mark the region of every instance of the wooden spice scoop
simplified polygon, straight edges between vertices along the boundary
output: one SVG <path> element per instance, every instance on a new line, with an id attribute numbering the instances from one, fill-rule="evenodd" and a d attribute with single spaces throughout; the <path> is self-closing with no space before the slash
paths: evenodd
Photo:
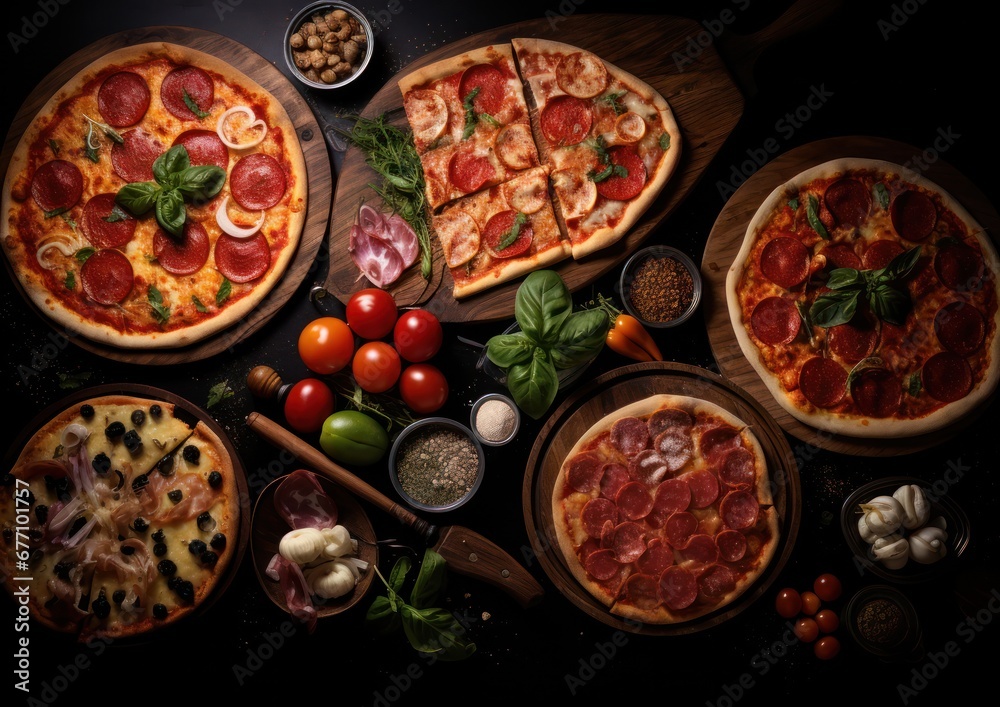
<path id="1" fill-rule="evenodd" d="M 510 555 L 487 538 L 467 528 L 460 526 L 437 527 L 420 518 L 330 459 L 319 450 L 305 442 L 266 416 L 253 412 L 246 419 L 249 428 L 271 443 L 288 451 L 307 466 L 336 482 L 352 493 L 371 503 L 419 533 L 447 562 L 449 567 L 460 574 L 480 579 L 508 593 L 523 607 L 535 606 L 545 595 L 542 586 Z"/>

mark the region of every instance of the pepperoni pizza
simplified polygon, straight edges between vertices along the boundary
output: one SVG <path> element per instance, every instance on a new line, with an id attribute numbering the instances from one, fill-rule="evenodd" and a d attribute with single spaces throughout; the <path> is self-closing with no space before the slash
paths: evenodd
<path id="1" fill-rule="evenodd" d="M 555 537 L 565 565 L 580 584 L 613 614 L 645 623 L 670 624 L 693 620 L 730 605 L 762 575 L 775 554 L 780 540 L 779 518 L 773 503 L 770 477 L 762 448 L 746 424 L 714 403 L 686 396 L 659 394 L 627 405 L 595 422 L 570 449 L 557 475 L 551 498 Z"/>
<path id="2" fill-rule="evenodd" d="M 859 437 L 908 437 L 939 430 L 972 411 L 992 395 L 1000 376 L 1000 350 L 997 269 L 997 253 L 987 233 L 951 195 L 929 180 L 892 163 L 869 159 L 839 159 L 809 168 L 772 192 L 750 221 L 742 247 L 727 275 L 727 296 L 732 323 L 743 352 L 781 407 L 801 422 L 829 432 Z"/>
<path id="3" fill-rule="evenodd" d="M 105 55 L 73 76 L 39 111 L 16 146 L 7 171 L 0 207 L 4 215 L 0 242 L 11 267 L 27 296 L 56 323 L 98 342 L 120 348 L 174 348 L 197 342 L 242 320 L 279 282 L 297 248 L 304 222 L 307 191 L 305 163 L 293 126 L 283 107 L 269 92 L 225 61 L 189 48 L 163 42 L 126 47 Z"/>

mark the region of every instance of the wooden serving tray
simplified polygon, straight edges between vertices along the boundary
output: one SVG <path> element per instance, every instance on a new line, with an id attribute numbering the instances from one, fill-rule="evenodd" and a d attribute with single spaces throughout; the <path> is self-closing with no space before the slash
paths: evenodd
<path id="1" fill-rule="evenodd" d="M 763 595 L 780 573 L 792 552 L 799 528 L 802 506 L 799 472 L 794 455 L 782 430 L 752 395 L 715 373 L 690 365 L 667 362 L 649 362 L 625 366 L 603 374 L 566 400 L 550 417 L 539 433 L 529 455 L 522 490 L 522 502 L 525 522 L 532 548 L 547 575 L 561 593 L 587 615 L 617 629 L 646 635 L 684 635 L 708 629 L 734 617 Z M 566 566 L 558 549 L 551 507 L 551 495 L 557 475 L 568 452 L 590 426 L 606 415 L 630 403 L 661 393 L 690 396 L 715 403 L 749 424 L 764 452 L 771 481 L 775 508 L 779 516 L 781 537 L 777 552 L 761 577 L 733 603 L 701 618 L 678 624 L 641 624 L 613 615 L 579 584 Z"/>
<path id="2" fill-rule="evenodd" d="M 726 292 L 727 273 L 742 245 L 747 226 L 761 203 L 773 190 L 805 169 L 834 158 L 855 157 L 881 159 L 903 165 L 922 153 L 922 149 L 903 143 L 872 136 L 845 136 L 826 139 L 803 145 L 777 157 L 751 176 L 731 197 L 716 220 L 707 240 L 700 271 L 704 284 L 702 307 L 713 354 L 723 374 L 758 400 L 784 430 L 810 445 L 836 452 L 865 456 L 895 456 L 923 450 L 947 440 L 972 423 L 989 405 L 989 400 L 965 417 L 936 432 L 915 437 L 882 439 L 853 437 L 829 433 L 804 424 L 792 416 L 779 405 L 749 362 L 743 355 L 729 316 Z M 1000 228 L 1000 216 L 995 208 L 975 185 L 950 165 L 938 160 L 929 167 L 924 176 L 942 187 L 964 206 L 988 233 L 997 233 Z"/>
<path id="3" fill-rule="evenodd" d="M 113 360 L 141 364 L 171 364 L 201 360 L 226 350 L 247 338 L 269 321 L 290 298 L 307 275 L 324 238 L 329 216 L 328 206 L 332 192 L 332 175 L 329 155 L 316 119 L 300 93 L 278 69 L 263 57 L 239 42 L 215 33 L 193 28 L 170 26 L 154 26 L 132 29 L 110 35 L 83 48 L 59 64 L 31 93 L 22 105 L 8 131 L 0 158 L 0 171 L 5 172 L 17 143 L 41 107 L 73 76 L 92 62 L 111 51 L 137 44 L 162 41 L 185 46 L 214 56 L 237 68 L 275 96 L 285 108 L 298 134 L 308 173 L 308 197 L 306 221 L 298 248 L 284 276 L 261 303 L 244 319 L 232 327 L 194 344 L 177 349 L 121 349 L 77 336 L 69 336 L 70 341 L 84 349 Z M 7 259 L 3 258 L 8 273 L 30 308 L 38 314 L 37 309 L 24 292 Z M 47 323 L 63 332 L 56 324 L 40 313 Z"/>

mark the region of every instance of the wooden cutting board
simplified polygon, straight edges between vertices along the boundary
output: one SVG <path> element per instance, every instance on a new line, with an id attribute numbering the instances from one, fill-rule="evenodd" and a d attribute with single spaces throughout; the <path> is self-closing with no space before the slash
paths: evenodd
<path id="1" fill-rule="evenodd" d="M 797 420 L 779 405 L 742 352 L 729 317 L 726 294 L 727 273 L 742 245 L 747 226 L 762 201 L 776 188 L 807 168 L 834 158 L 857 157 L 881 159 L 903 165 L 922 154 L 923 150 L 907 144 L 882 138 L 865 136 L 844 136 L 817 141 L 794 149 L 777 157 L 747 179 L 730 198 L 714 224 L 707 240 L 701 266 L 704 285 L 702 305 L 712 351 L 722 373 L 736 384 L 756 397 L 784 430 L 810 445 L 837 452 L 866 456 L 891 456 L 911 453 L 937 445 L 970 425 L 989 406 L 990 400 L 971 414 L 936 432 L 911 438 L 871 439 L 837 435 L 815 429 Z M 942 187 L 958 200 L 989 233 L 1000 233 L 1000 215 L 982 192 L 971 181 L 945 162 L 938 160 L 927 169 L 924 176 Z"/>
<path id="2" fill-rule="evenodd" d="M 577 290 L 620 264 L 687 196 L 742 115 L 744 99 L 713 46 L 709 45 L 690 63 L 679 69 L 670 54 L 685 51 L 687 41 L 705 30 L 694 21 L 670 16 L 575 14 L 551 23 L 547 17 L 521 22 L 470 36 L 441 47 L 404 68 L 376 93 L 362 114 L 368 118 L 391 111 L 392 122 L 408 130 L 397 81 L 417 68 L 488 44 L 503 43 L 515 37 L 534 37 L 557 40 L 584 48 L 651 84 L 669 103 L 683 134 L 682 163 L 653 204 L 620 243 L 580 261 L 564 261 L 554 266 L 571 290 Z M 421 277 L 418 265 L 408 269 L 390 289 L 399 303 L 428 305 L 443 322 L 491 321 L 512 317 L 515 291 L 523 277 L 458 302 L 452 295 L 452 281 L 446 269 L 440 247 L 433 234 L 434 274 L 429 285 Z M 345 255 L 331 260 L 326 289 L 345 303 L 352 292 L 370 285 L 366 279 L 358 280 L 359 270 L 347 254 L 350 229 L 361 201 L 378 199 L 368 184 L 378 177 L 365 163 L 361 151 L 351 148 L 346 153 L 338 181 L 330 224 L 330 252 Z"/>
<path id="3" fill-rule="evenodd" d="M 177 349 L 121 349 L 75 336 L 68 337 L 76 345 L 109 359 L 137 364 L 168 364 L 197 361 L 229 349 L 258 330 L 278 312 L 296 290 L 313 265 L 313 260 L 325 236 L 333 184 L 329 155 L 316 119 L 299 92 L 278 69 L 263 57 L 237 41 L 212 32 L 186 27 L 160 26 L 131 29 L 110 35 L 83 48 L 62 62 L 33 90 L 19 110 L 7 134 L 0 159 L 0 172 L 5 172 L 18 141 L 41 107 L 73 76 L 92 62 L 110 51 L 142 43 L 162 41 L 189 47 L 214 56 L 237 68 L 275 96 L 285 108 L 296 129 L 307 167 L 309 189 L 306 220 L 299 247 L 282 280 L 250 314 L 235 326 L 192 345 Z M 9 261 L 3 258 L 8 273 L 30 307 L 37 311 L 11 270 Z M 62 334 L 62 328 L 42 317 Z"/>

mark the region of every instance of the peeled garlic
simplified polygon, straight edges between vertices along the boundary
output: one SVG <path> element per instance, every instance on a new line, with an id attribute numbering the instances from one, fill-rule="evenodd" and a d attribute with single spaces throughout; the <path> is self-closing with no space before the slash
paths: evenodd
<path id="1" fill-rule="evenodd" d="M 866 504 L 861 504 L 860 508 L 864 514 L 863 518 L 871 532 L 881 538 L 896 532 L 902 524 L 903 509 L 899 501 L 891 496 L 880 496 L 873 499 Z"/>
<path id="2" fill-rule="evenodd" d="M 909 548 L 910 554 L 916 562 L 923 564 L 931 564 L 945 557 L 947 553 L 947 543 L 948 535 L 943 529 L 933 526 L 927 526 L 912 533 L 909 538 Z"/>
<path id="3" fill-rule="evenodd" d="M 910 553 L 910 547 L 906 539 L 901 534 L 896 533 L 877 538 L 872 546 L 872 555 L 879 560 L 889 569 L 900 569 L 907 563 Z"/>
<path id="4" fill-rule="evenodd" d="M 286 559 L 301 565 L 308 563 L 316 559 L 324 549 L 326 542 L 321 531 L 317 528 L 307 527 L 288 531 L 279 542 L 279 554 Z"/>
<path id="5" fill-rule="evenodd" d="M 858 528 L 860 536 L 864 542 L 871 544 L 879 537 L 869 528 L 864 515 L 862 515 L 858 520 Z"/>
<path id="6" fill-rule="evenodd" d="M 893 497 L 900 503 L 902 510 L 902 526 L 910 530 L 918 528 L 926 523 L 930 514 L 930 505 L 921 487 L 915 484 L 901 486 L 893 493 Z"/>
<path id="7" fill-rule="evenodd" d="M 313 594 L 321 598 L 328 599 L 341 597 L 353 590 L 357 582 L 357 575 L 347 563 L 339 560 L 333 560 L 305 571 L 305 579 Z"/>
<path id="8" fill-rule="evenodd" d="M 350 534 L 346 527 L 341 525 L 337 525 L 331 528 L 324 528 L 321 530 L 324 540 L 324 547 L 320 555 L 327 559 L 334 559 L 345 555 L 354 554 L 356 551 L 356 542 L 351 539 Z"/>

